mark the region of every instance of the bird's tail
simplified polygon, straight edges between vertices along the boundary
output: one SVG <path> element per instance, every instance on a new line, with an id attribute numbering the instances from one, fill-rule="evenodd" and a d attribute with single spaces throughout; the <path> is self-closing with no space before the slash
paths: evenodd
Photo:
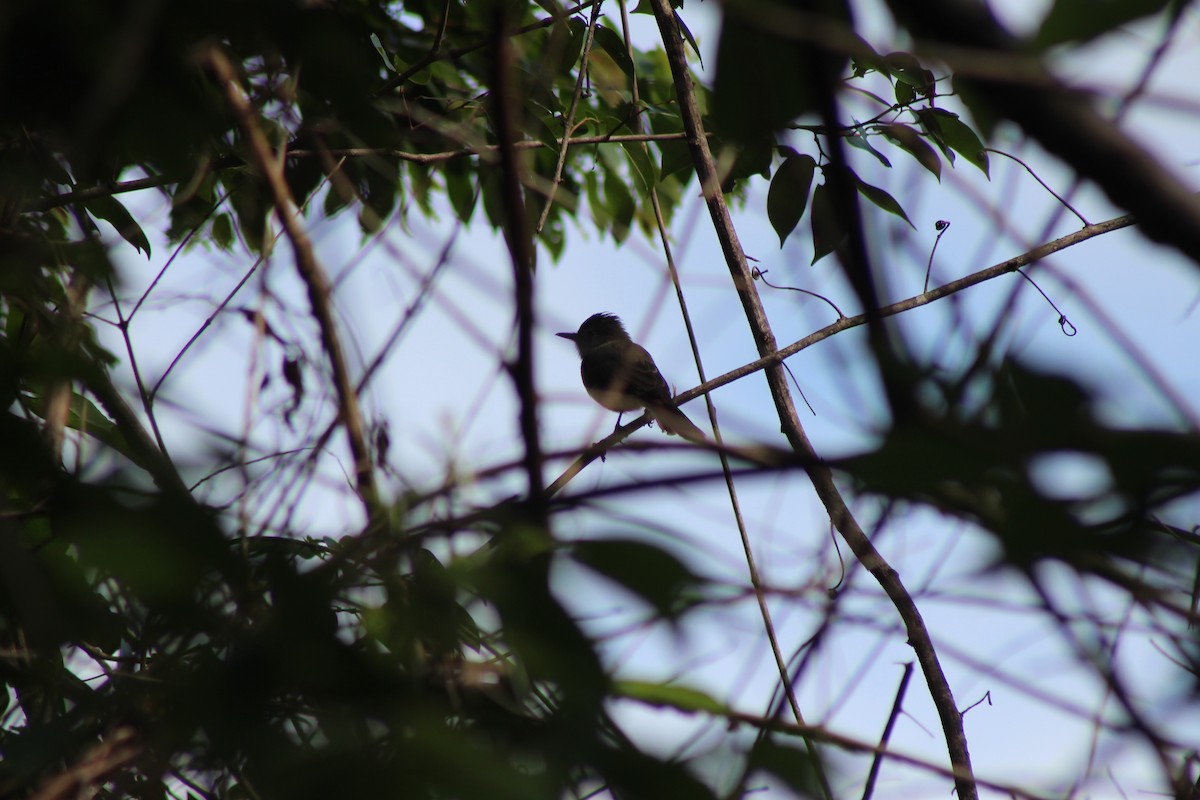
<path id="1" fill-rule="evenodd" d="M 664 433 L 673 435 L 677 434 L 690 441 L 698 443 L 707 442 L 707 437 L 679 408 L 669 405 L 652 405 L 647 408 Z"/>

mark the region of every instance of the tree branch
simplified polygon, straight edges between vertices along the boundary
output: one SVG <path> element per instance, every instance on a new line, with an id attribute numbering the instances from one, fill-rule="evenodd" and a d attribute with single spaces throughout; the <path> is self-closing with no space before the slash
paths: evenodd
<path id="1" fill-rule="evenodd" d="M 894 570 L 878 552 L 848 508 L 837 487 L 831 470 L 820 462 L 799 421 L 782 368 L 775 363 L 765 371 L 783 431 L 793 449 L 808 463 L 807 472 L 833 523 L 861 564 L 874 576 L 894 604 L 904 622 L 942 722 L 960 800 L 972 800 L 979 795 L 971 771 L 965 735 L 952 692 L 939 663 L 930 635 L 914 602 Z M 698 108 L 682 42 L 669 0 L 653 0 L 653 7 L 673 75 L 676 92 L 696 171 L 716 232 L 760 354 L 765 357 L 778 349 L 719 185 L 719 181 Z"/>
<path id="2" fill-rule="evenodd" d="M 504 230 L 513 265 L 517 332 L 517 358 L 509 367 L 520 399 L 520 427 L 525 448 L 524 464 L 528 485 L 528 501 L 537 506 L 536 515 L 544 519 L 543 468 L 537 412 L 537 399 L 534 381 L 534 357 L 533 338 L 534 316 L 533 289 L 534 250 L 521 180 L 521 168 L 516 147 L 519 127 L 517 119 L 522 107 L 517 95 L 514 79 L 514 58 L 508 35 L 509 23 L 504 4 L 499 3 L 495 12 L 495 40 L 492 54 L 493 78 L 493 112 L 499 147 L 501 174 L 505 213 Z"/>
<path id="3" fill-rule="evenodd" d="M 274 158 L 268 140 L 257 124 L 254 111 L 240 86 L 233 66 L 225 54 L 214 46 L 201 57 L 216 76 L 245 136 L 256 167 L 266 181 L 271 192 L 276 214 L 292 244 L 298 273 L 307 290 L 312 310 L 320 331 L 322 345 L 332 369 L 339 413 L 346 430 L 354 466 L 356 487 L 370 521 L 377 515 L 378 495 L 361 413 L 333 312 L 329 282 L 313 251 L 312 245 L 297 216 L 297 209 L 283 175 L 282 163 Z"/>
<path id="4" fill-rule="evenodd" d="M 387 157 L 418 164 L 434 164 L 486 154 L 498 154 L 499 144 L 428 153 L 420 153 L 384 148 L 347 148 L 326 150 L 322 153 L 304 148 L 289 149 L 284 154 L 284 159 L 307 158 L 318 158 L 323 155 L 341 158 Z M 125 181 L 110 181 L 43 198 L 24 207 L 25 211 L 44 211 L 78 202 L 177 183 L 182 179 L 177 175 L 158 175 Z M 648 134 L 605 134 L 577 137 L 565 137 L 555 140 L 555 147 L 661 141 L 677 141 L 685 138 L 685 133 L 652 133 Z M 245 166 L 245 161 L 229 154 L 213 161 L 210 169 L 217 170 L 240 168 Z M 516 142 L 512 145 L 515 150 L 530 150 L 551 146 L 546 142 L 529 140 Z"/>
<path id="5" fill-rule="evenodd" d="M 118 770 L 129 764 L 142 754 L 143 749 L 131 727 L 126 726 L 114 730 L 101 742 L 90 748 L 74 766 L 46 781 L 30 800 L 70 800 L 74 798 L 89 797 Z"/>
<path id="6" fill-rule="evenodd" d="M 1135 224 L 1134 218 L 1127 215 L 1092 225 L 1014 257 L 928 291 L 882 307 L 877 313 L 880 318 L 892 316 L 924 305 L 1032 264 L 1051 254 L 1094 237 Z M 790 344 L 681 393 L 673 399 L 678 404 L 682 404 L 749 375 L 776 365 L 793 355 L 844 330 L 867 324 L 867 314 L 848 316 L 843 316 L 834 322 Z M 644 414 L 589 448 L 546 489 L 548 495 L 555 495 L 577 474 L 600 455 L 626 438 L 634 431 L 648 423 L 650 415 Z M 474 473 L 476 478 L 491 474 L 493 470 L 479 470 Z M 509 467 L 496 469 L 501 472 Z"/>

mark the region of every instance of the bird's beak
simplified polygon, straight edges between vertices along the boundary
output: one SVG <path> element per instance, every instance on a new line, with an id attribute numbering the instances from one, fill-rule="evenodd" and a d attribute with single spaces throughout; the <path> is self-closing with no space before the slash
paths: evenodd
<path id="1" fill-rule="evenodd" d="M 556 336 L 573 341 L 577 339 L 577 333 L 560 332 L 555 334 Z"/>

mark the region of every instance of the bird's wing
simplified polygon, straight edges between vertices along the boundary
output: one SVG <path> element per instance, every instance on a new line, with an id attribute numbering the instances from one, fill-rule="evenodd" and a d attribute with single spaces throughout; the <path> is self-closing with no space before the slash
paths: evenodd
<path id="1" fill-rule="evenodd" d="M 636 344 L 628 344 L 622 362 L 621 377 L 625 384 L 624 392 L 641 400 L 646 404 L 657 403 L 670 403 L 671 396 L 668 386 L 648 351 Z"/>
<path id="2" fill-rule="evenodd" d="M 630 342 L 619 342 L 612 345 L 595 348 L 581 360 L 581 373 L 583 382 L 590 395 L 606 408 L 617 411 L 627 411 L 643 407 L 651 403 L 670 403 L 670 394 L 667 386 L 649 354 L 644 348 Z"/>

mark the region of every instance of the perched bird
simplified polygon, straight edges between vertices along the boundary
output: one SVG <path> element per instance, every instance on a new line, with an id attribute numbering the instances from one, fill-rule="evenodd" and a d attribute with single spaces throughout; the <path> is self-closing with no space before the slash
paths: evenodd
<path id="1" fill-rule="evenodd" d="M 575 333 L 559 333 L 555 335 L 574 342 L 581 358 L 581 373 L 583 385 L 590 396 L 605 408 L 620 413 L 645 407 L 666 434 L 679 434 L 692 442 L 706 442 L 705 434 L 674 404 L 667 384 L 651 356 L 644 348 L 632 341 L 619 318 L 613 314 L 597 313 L 586 319 Z"/>

